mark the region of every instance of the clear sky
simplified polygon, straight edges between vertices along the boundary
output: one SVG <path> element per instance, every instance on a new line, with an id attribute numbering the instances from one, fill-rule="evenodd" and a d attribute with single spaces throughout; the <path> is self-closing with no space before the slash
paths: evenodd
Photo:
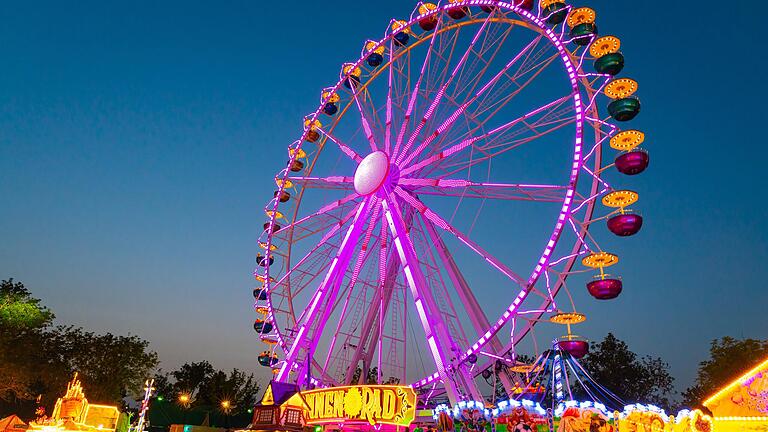
<path id="1" fill-rule="evenodd" d="M 167 370 L 185 361 L 209 359 L 218 367 L 258 370 L 254 359 L 262 347 L 252 332 L 252 271 L 264 204 L 273 191 L 273 174 L 285 164 L 285 146 L 298 136 L 301 117 L 316 107 L 319 90 L 336 79 L 341 63 L 355 59 L 364 40 L 382 35 L 390 18 L 410 15 L 411 1 L 365 2 L 344 0 L 279 2 L 186 2 L 3 2 L 0 36 L 0 277 L 20 280 L 56 312 L 60 322 L 146 337 Z M 641 354 L 659 355 L 669 362 L 681 388 L 688 386 L 713 337 L 764 337 L 768 334 L 768 295 L 763 268 L 768 262 L 768 212 L 766 187 L 766 65 L 763 13 L 749 2 L 614 2 L 594 0 L 584 3 L 596 9 L 601 32 L 620 35 L 627 60 L 626 74 L 640 81 L 643 112 L 633 125 L 646 131 L 652 166 L 640 177 L 631 179 L 647 222 L 640 234 L 621 245 L 625 294 L 582 327 L 580 333 L 598 340 L 610 330 Z"/>

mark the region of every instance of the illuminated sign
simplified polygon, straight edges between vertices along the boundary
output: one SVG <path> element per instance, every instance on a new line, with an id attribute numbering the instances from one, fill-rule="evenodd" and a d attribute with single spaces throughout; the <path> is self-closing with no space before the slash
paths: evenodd
<path id="1" fill-rule="evenodd" d="M 307 424 L 314 424 L 348 422 L 367 422 L 372 425 L 379 424 L 388 424 L 402 426 L 408 426 L 415 419 L 416 395 L 414 390 L 408 386 L 372 385 L 368 386 L 357 386 L 335 387 L 304 391 L 300 393 L 306 404 L 305 415 Z"/>

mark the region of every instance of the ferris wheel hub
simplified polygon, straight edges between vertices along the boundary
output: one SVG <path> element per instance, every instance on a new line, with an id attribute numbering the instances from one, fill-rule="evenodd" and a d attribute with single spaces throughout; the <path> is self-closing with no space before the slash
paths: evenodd
<path id="1" fill-rule="evenodd" d="M 365 157 L 358 166 L 355 172 L 353 181 L 354 189 L 358 194 L 366 196 L 375 193 L 384 183 L 388 176 L 390 168 L 390 163 L 388 155 L 382 151 L 374 151 Z"/>

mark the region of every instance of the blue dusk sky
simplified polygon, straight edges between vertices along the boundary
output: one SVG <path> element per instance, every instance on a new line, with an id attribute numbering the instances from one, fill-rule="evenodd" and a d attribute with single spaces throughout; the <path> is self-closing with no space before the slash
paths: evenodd
<path id="1" fill-rule="evenodd" d="M 79 1 L 75 2 L 7 1 L 0 5 L 0 139 L 0 278 L 21 280 L 56 313 L 58 321 L 101 331 L 136 334 L 149 340 L 167 370 L 186 362 L 208 359 L 221 368 L 239 367 L 266 376 L 255 360 L 262 346 L 252 331 L 252 275 L 263 206 L 273 193 L 273 174 L 285 165 L 287 145 L 299 136 L 302 116 L 316 109 L 320 89 L 335 82 L 341 63 L 356 59 L 364 39 L 381 37 L 390 18 L 408 16 L 415 5 L 410 1 L 365 2 L 345 0 L 277 2 L 172 0 L 148 2 Z M 712 339 L 724 336 L 764 338 L 768 335 L 768 292 L 764 272 L 768 257 L 766 146 L 765 22 L 762 10 L 747 2 L 625 2 L 590 0 L 583 3 L 597 10 L 601 33 L 620 35 L 627 61 L 624 75 L 638 80 L 644 109 L 632 126 L 645 130 L 652 163 L 643 175 L 620 181 L 640 193 L 645 225 L 637 236 L 612 244 L 621 256 L 625 293 L 615 302 L 586 307 L 592 317 L 578 332 L 595 340 L 612 331 L 639 354 L 660 356 L 670 364 L 680 390 L 690 385 Z"/>

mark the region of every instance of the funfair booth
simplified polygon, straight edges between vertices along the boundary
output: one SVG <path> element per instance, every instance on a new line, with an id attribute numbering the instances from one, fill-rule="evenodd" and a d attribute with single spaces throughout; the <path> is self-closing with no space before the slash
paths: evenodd
<path id="1" fill-rule="evenodd" d="M 706 400 L 704 404 L 713 414 L 716 432 L 768 432 L 768 359 L 765 360 L 735 380 L 726 385 Z"/>

